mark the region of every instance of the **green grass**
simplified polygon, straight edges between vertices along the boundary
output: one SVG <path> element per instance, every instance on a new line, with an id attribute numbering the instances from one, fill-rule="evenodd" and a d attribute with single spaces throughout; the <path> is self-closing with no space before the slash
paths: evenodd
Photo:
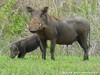
<path id="1" fill-rule="evenodd" d="M 50 59 L 50 56 L 47 56 L 47 60 L 43 60 L 42 61 L 41 56 L 31 55 L 25 55 L 27 56 L 23 59 L 22 59 L 14 58 L 16 59 L 11 59 L 7 56 L 0 56 L 0 75 L 99 75 L 100 73 L 100 57 L 90 57 L 90 60 L 88 61 L 83 61 L 83 60 L 82 56 L 78 57 L 79 56 L 67 56 L 63 55 L 59 56 L 55 56 L 56 58 L 56 60 L 54 61 Z"/>

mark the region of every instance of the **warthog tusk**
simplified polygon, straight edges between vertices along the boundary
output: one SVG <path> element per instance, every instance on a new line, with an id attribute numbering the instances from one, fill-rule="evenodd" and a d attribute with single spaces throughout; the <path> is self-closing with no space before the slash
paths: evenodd
<path id="1" fill-rule="evenodd" d="M 40 25 L 41 27 L 41 22 Z"/>

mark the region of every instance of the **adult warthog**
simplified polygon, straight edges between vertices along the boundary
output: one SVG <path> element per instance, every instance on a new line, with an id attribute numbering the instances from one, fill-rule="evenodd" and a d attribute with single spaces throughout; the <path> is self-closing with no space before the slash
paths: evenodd
<path id="1" fill-rule="evenodd" d="M 88 60 L 89 59 L 88 56 L 88 48 L 87 41 L 88 35 L 90 32 L 90 25 L 88 21 L 86 19 L 75 16 L 67 18 L 68 19 L 61 20 L 52 16 L 51 16 L 47 14 L 48 10 L 48 7 L 44 7 L 43 9 L 37 9 L 37 10 L 30 7 L 27 7 L 28 12 L 31 14 L 31 21 L 29 27 L 29 31 L 33 33 L 37 33 L 41 41 L 40 46 L 41 44 L 42 52 L 42 58 L 45 59 L 46 59 L 46 45 L 47 47 L 46 42 L 48 40 L 50 40 L 51 44 L 50 51 L 51 55 L 51 59 L 55 60 L 53 59 L 55 59 L 54 56 L 55 45 L 57 44 L 66 45 L 72 44 L 73 42 L 77 41 L 84 50 L 84 60 Z"/>

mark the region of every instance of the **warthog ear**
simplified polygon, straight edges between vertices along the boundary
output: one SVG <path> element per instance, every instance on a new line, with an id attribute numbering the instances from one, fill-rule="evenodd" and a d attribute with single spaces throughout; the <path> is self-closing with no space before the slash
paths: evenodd
<path id="1" fill-rule="evenodd" d="M 28 12 L 30 13 L 34 11 L 35 10 L 30 7 L 26 7 Z"/>
<path id="2" fill-rule="evenodd" d="M 42 10 L 42 14 L 44 14 L 48 12 L 48 8 L 50 7 L 44 7 Z"/>

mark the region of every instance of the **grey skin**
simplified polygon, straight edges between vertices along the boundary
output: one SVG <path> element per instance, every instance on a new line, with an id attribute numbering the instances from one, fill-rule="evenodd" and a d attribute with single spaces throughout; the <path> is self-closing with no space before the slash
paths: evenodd
<path id="1" fill-rule="evenodd" d="M 84 55 L 83 59 L 86 60 L 90 59 L 88 57 L 88 50 L 89 46 L 87 44 L 88 35 L 90 34 L 90 26 L 89 22 L 85 19 L 80 17 L 74 16 L 61 20 L 52 16 L 51 16 L 47 14 L 48 10 L 48 7 L 44 7 L 43 9 L 38 9 L 36 10 L 30 7 L 27 7 L 27 11 L 31 14 L 31 21 L 29 27 L 29 31 L 33 33 L 37 33 L 40 39 L 41 40 L 40 45 L 42 49 L 42 58 L 45 59 L 46 59 L 46 41 L 49 40 L 50 40 L 51 44 L 50 51 L 51 55 L 51 59 L 53 60 L 55 59 L 54 56 L 55 45 L 57 44 L 64 45 L 68 45 L 73 43 L 73 42 L 77 41 L 83 49 L 84 51 Z"/>
<path id="2" fill-rule="evenodd" d="M 33 35 L 33 36 L 26 38 L 22 40 L 20 40 L 16 42 L 11 44 L 10 49 L 10 57 L 13 58 L 15 58 L 18 54 L 18 58 L 25 58 L 23 57 L 27 54 L 26 53 L 33 51 L 39 47 L 40 47 L 40 40 L 38 36 L 37 35 Z"/>

